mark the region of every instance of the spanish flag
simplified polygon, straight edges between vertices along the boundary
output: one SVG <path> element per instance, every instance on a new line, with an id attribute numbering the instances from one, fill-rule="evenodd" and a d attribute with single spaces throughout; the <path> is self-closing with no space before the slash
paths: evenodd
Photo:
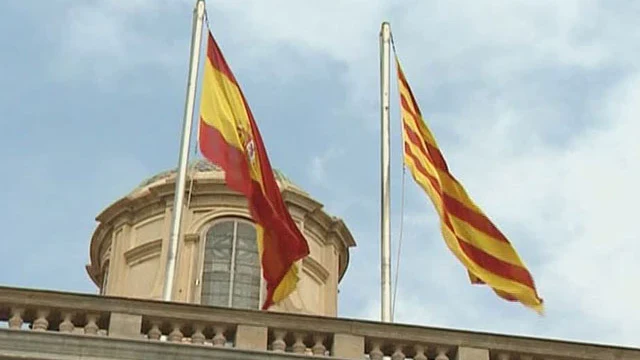
<path id="1" fill-rule="evenodd" d="M 200 149 L 204 157 L 224 170 L 226 183 L 229 188 L 243 194 L 247 199 L 250 212 L 256 226 L 258 246 L 267 293 L 262 309 L 266 309 L 286 298 L 296 287 L 298 279 L 296 262 L 309 254 L 309 248 L 306 240 L 294 222 L 287 209 L 276 181 L 259 131 L 250 109 L 237 81 L 231 71 L 213 37 L 209 31 L 200 107 L 199 136 Z"/>
<path id="2" fill-rule="evenodd" d="M 397 73 L 400 98 L 403 133 L 404 160 L 414 179 L 430 198 L 439 215 L 441 231 L 447 245 L 468 271 L 472 284 L 485 284 L 492 288 L 496 294 L 509 301 L 518 301 L 540 313 L 543 313 L 543 301 L 538 295 L 531 275 L 508 240 L 468 196 L 464 188 L 451 173 L 434 137 L 426 125 L 424 121 L 417 103 L 396 57 Z"/>

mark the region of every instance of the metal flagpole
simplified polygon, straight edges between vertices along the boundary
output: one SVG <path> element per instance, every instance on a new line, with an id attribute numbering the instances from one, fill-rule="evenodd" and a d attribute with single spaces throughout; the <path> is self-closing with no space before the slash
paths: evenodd
<path id="1" fill-rule="evenodd" d="M 185 194 L 186 176 L 189 157 L 190 140 L 191 136 L 198 71 L 202 34 L 202 28 L 205 11 L 205 0 L 197 0 L 193 13 L 193 22 L 187 90 L 184 112 L 184 119 L 178 165 L 178 170 L 175 183 L 175 190 L 173 208 L 172 221 L 164 280 L 163 301 L 171 301 L 172 297 L 178 246 L 182 220 L 182 213 Z"/>
<path id="2" fill-rule="evenodd" d="M 381 68 L 381 182 L 381 274 L 381 322 L 391 322 L 391 305 L 390 242 L 390 133 L 389 111 L 390 81 L 390 24 L 383 21 L 380 34 Z"/>

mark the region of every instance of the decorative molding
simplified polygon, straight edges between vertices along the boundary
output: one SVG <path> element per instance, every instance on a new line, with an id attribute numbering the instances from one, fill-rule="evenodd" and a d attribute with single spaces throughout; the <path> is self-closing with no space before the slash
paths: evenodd
<path id="1" fill-rule="evenodd" d="M 112 245 L 111 243 L 108 248 L 104 251 L 100 259 L 100 263 L 99 266 L 103 267 L 103 264 L 110 260 Z"/>
<path id="2" fill-rule="evenodd" d="M 88 264 L 84 266 L 87 273 L 90 278 L 96 285 L 98 284 L 98 280 L 94 271 L 94 267 L 90 264 Z"/>
<path id="3" fill-rule="evenodd" d="M 133 217 L 134 212 L 129 208 L 127 208 L 111 219 L 114 228 L 118 228 L 124 225 L 133 225 L 134 222 Z"/>
<path id="4" fill-rule="evenodd" d="M 128 210 L 127 206 L 131 200 L 126 197 L 119 199 L 113 203 L 96 216 L 96 220 L 101 223 L 105 223 L 114 218 L 122 212 Z"/>
<path id="5" fill-rule="evenodd" d="M 147 217 L 143 220 L 137 222 L 132 226 L 134 230 L 137 230 L 144 226 L 155 222 L 164 218 L 164 208 L 162 208 L 162 212 L 157 214 L 153 216 Z"/>
<path id="6" fill-rule="evenodd" d="M 193 209 L 192 212 L 193 215 L 199 215 L 204 213 L 205 214 L 209 212 L 213 211 L 213 208 L 201 208 L 197 209 Z"/>
<path id="7" fill-rule="evenodd" d="M 305 212 L 312 212 L 323 207 L 324 205 L 310 197 L 310 195 L 300 191 L 296 189 L 289 188 L 285 188 L 282 192 L 282 196 L 285 203 L 292 204 L 297 206 L 305 210 Z"/>
<path id="8" fill-rule="evenodd" d="M 199 241 L 200 235 L 197 233 L 190 233 L 184 235 L 184 242 L 186 243 L 193 242 L 195 243 Z"/>
<path id="9" fill-rule="evenodd" d="M 124 254 L 125 260 L 127 265 L 131 266 L 138 263 L 142 262 L 152 257 L 159 256 L 162 246 L 162 239 L 160 238 L 143 244 L 128 250 Z"/>
<path id="10" fill-rule="evenodd" d="M 329 272 L 321 263 L 309 256 L 302 259 L 302 265 L 303 269 L 307 271 L 310 275 L 316 278 L 323 284 L 325 284 L 330 274 Z"/>
<path id="11" fill-rule="evenodd" d="M 136 225 L 154 218 L 163 216 L 165 212 L 166 207 L 164 203 L 159 202 L 143 207 L 138 211 L 136 211 L 132 221 L 130 225 Z"/>
<path id="12" fill-rule="evenodd" d="M 248 209 L 244 208 L 226 208 L 222 209 L 218 208 L 211 208 L 211 210 L 204 215 L 201 215 L 202 217 L 194 221 L 188 226 L 187 233 L 191 234 L 196 233 L 200 234 L 205 226 L 212 221 L 223 218 L 239 218 L 247 220 L 253 223 L 253 221 L 249 213 Z M 200 215 L 204 212 L 199 212 Z"/>
<path id="13" fill-rule="evenodd" d="M 197 210 L 214 207 L 218 208 L 223 207 L 238 207 L 247 208 L 247 203 L 246 198 L 238 194 L 234 193 L 214 192 L 210 193 L 203 193 L 193 196 L 190 205 L 190 209 Z"/>

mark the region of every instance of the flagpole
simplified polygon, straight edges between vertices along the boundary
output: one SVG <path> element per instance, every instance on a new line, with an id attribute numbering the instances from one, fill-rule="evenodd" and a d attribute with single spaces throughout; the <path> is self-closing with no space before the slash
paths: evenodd
<path id="1" fill-rule="evenodd" d="M 181 228 L 183 207 L 185 194 L 186 178 L 189 156 L 195 99 L 202 34 L 202 28 L 205 11 L 205 0 L 197 0 L 193 12 L 193 24 L 191 42 L 191 47 L 187 88 L 183 120 L 182 136 L 181 140 L 177 174 L 175 182 L 175 188 L 172 219 L 164 281 L 163 298 L 164 301 L 171 301 L 172 297 L 179 240 Z"/>
<path id="2" fill-rule="evenodd" d="M 390 81 L 390 24 L 383 21 L 380 34 L 381 68 L 381 183 L 381 296 L 381 322 L 391 322 L 391 300 L 390 235 L 390 139 L 389 105 Z"/>

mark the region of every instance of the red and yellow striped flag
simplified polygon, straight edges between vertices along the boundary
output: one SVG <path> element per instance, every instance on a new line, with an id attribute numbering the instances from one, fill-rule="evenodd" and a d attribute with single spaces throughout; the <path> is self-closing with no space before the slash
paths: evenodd
<path id="1" fill-rule="evenodd" d="M 518 301 L 540 313 L 543 313 L 543 301 L 538 295 L 531 275 L 508 240 L 469 197 L 462 186 L 449 171 L 447 164 L 439 149 L 435 139 L 424 122 L 418 105 L 396 57 L 399 92 L 400 96 L 403 131 L 404 160 L 414 179 L 428 195 L 432 201 L 439 215 L 442 234 L 448 247 L 467 269 L 472 283 L 489 285 L 499 296 L 510 301 Z"/>
<path id="2" fill-rule="evenodd" d="M 308 243 L 294 222 L 283 200 L 272 169 L 259 131 L 250 109 L 237 81 L 231 71 L 213 37 L 209 31 L 200 108 L 199 137 L 200 149 L 205 158 L 221 167 L 225 172 L 225 179 L 228 187 L 243 194 L 247 199 L 251 215 L 256 224 L 258 247 L 268 293 L 262 308 L 266 309 L 284 299 L 296 288 L 298 279 L 296 262 L 309 254 Z"/>

